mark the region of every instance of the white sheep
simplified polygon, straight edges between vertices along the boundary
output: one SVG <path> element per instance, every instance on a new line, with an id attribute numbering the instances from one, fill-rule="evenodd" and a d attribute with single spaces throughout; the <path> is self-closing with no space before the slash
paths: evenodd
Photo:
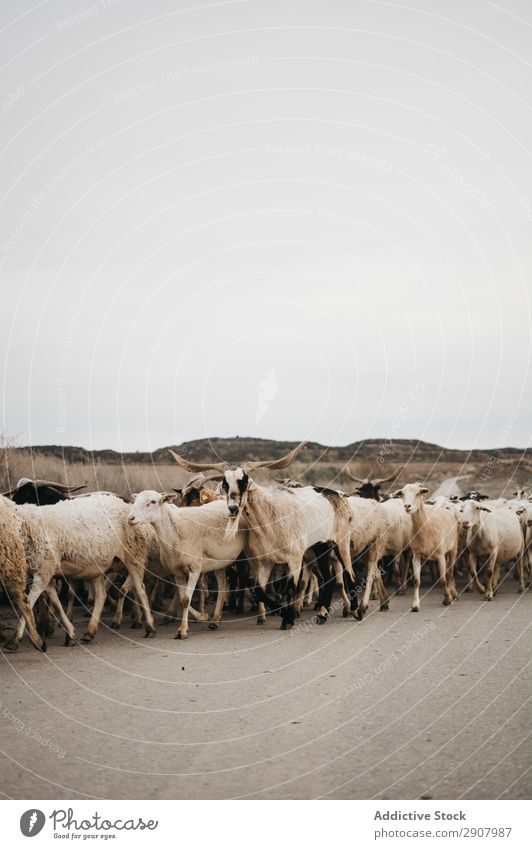
<path id="1" fill-rule="evenodd" d="M 481 592 L 484 591 L 486 600 L 492 600 L 499 581 L 500 565 L 517 559 L 520 579 L 519 586 L 520 593 L 524 590 L 522 571 L 522 560 L 524 548 L 524 539 L 519 520 L 514 512 L 505 508 L 494 508 L 473 500 L 468 500 L 462 503 L 460 522 L 467 531 L 467 544 L 471 574 Z M 486 558 L 486 587 L 482 586 L 478 580 L 478 562 L 480 558 Z"/>
<path id="2" fill-rule="evenodd" d="M 63 501 L 54 505 L 39 507 L 28 504 L 15 507 L 21 522 L 21 532 L 28 562 L 34 576 L 29 598 L 31 607 L 45 589 L 66 631 L 66 644 L 76 640 L 75 631 L 58 600 L 53 580 L 56 575 L 72 578 L 92 579 L 94 584 L 95 603 L 87 629 L 82 639 L 87 642 L 93 639 L 97 631 L 106 596 L 105 574 L 116 567 L 116 561 L 121 561 L 127 570 L 144 613 L 147 637 L 156 632 L 143 583 L 143 577 L 146 558 L 146 537 L 143 532 L 129 527 L 127 521 L 130 506 L 113 495 L 94 494 L 89 497 Z M 19 643 L 24 630 L 24 621 L 20 622 L 14 641 L 15 645 Z"/>
<path id="3" fill-rule="evenodd" d="M 22 522 L 13 503 L 0 495 L 0 583 L 5 590 L 16 612 L 26 624 L 30 640 L 33 646 L 42 651 L 46 651 L 46 644 L 41 638 L 37 630 L 33 612 L 26 595 L 26 583 L 30 573 L 24 550 L 22 534 Z M 18 643 L 14 637 L 5 644 L 5 648 L 12 650 L 17 649 Z"/>
<path id="4" fill-rule="evenodd" d="M 128 524 L 133 527 L 147 523 L 152 525 L 159 541 L 161 563 L 175 578 L 183 610 L 182 621 L 176 635 L 176 639 L 186 639 L 189 630 L 188 617 L 193 593 L 200 575 L 210 571 L 218 571 L 219 590 L 216 608 L 212 623 L 215 627 L 219 624 L 226 588 L 224 568 L 235 561 L 244 547 L 245 537 L 244 532 L 237 532 L 230 537 L 226 537 L 227 515 L 225 502 L 213 501 L 198 507 L 178 507 L 171 503 L 176 499 L 177 493 L 163 493 L 147 490 L 134 495 L 134 502 L 129 511 Z"/>
<path id="5" fill-rule="evenodd" d="M 418 482 L 406 485 L 394 495 L 402 496 L 404 508 L 412 520 L 412 533 L 410 541 L 414 579 L 414 599 L 412 609 L 413 613 L 419 611 L 420 605 L 419 592 L 422 560 L 435 560 L 438 564 L 440 580 L 444 591 L 443 605 L 449 605 L 458 595 L 454 582 L 453 571 L 457 553 L 458 537 L 458 527 L 456 518 L 450 510 L 424 504 L 424 496 L 429 490 Z"/>

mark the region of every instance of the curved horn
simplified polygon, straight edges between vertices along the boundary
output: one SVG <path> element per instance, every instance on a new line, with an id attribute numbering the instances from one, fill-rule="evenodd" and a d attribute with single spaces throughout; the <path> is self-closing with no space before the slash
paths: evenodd
<path id="1" fill-rule="evenodd" d="M 372 482 L 374 486 L 379 486 L 385 483 L 394 481 L 402 471 L 405 467 L 404 463 L 396 469 L 390 476 L 384 478 L 378 479 L 373 480 Z"/>
<path id="2" fill-rule="evenodd" d="M 347 476 L 357 483 L 361 484 L 366 483 L 367 483 L 369 479 L 361 479 L 353 475 L 349 467 L 346 467 L 344 471 L 347 475 Z"/>
<path id="3" fill-rule="evenodd" d="M 226 462 L 218 463 L 191 463 L 169 448 L 169 452 L 180 467 L 190 472 L 215 471 L 223 472 L 228 468 L 228 464 Z"/>
<path id="4" fill-rule="evenodd" d="M 268 468 L 276 470 L 282 470 L 291 464 L 297 455 L 308 443 L 308 441 L 303 441 L 290 452 L 286 455 L 277 460 L 253 461 L 243 464 L 242 468 L 246 471 L 251 471 L 260 468 Z"/>
<path id="5" fill-rule="evenodd" d="M 183 493 L 184 493 L 191 488 L 195 488 L 199 489 L 204 486 L 207 482 L 212 481 L 221 481 L 223 478 L 223 474 L 214 472 L 214 473 L 205 475 L 201 474 L 191 478 L 187 483 L 182 489 Z"/>

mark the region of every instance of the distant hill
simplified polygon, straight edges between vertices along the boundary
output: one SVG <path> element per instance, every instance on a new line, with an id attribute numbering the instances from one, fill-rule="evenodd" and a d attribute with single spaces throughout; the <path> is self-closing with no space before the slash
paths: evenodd
<path id="1" fill-rule="evenodd" d="M 200 439 L 158 449 L 153 452 L 118 452 L 108 449 L 90 451 L 81 447 L 51 445 L 33 446 L 31 450 L 43 455 L 53 456 L 72 463 L 121 465 L 126 464 L 173 464 L 167 450 L 171 448 L 193 462 L 227 461 L 236 464 L 245 460 L 258 460 L 279 457 L 293 449 L 298 443 L 248 437 L 222 438 Z M 422 462 L 427 463 L 489 464 L 496 457 L 497 464 L 527 462 L 532 464 L 532 448 L 522 449 L 509 447 L 487 450 L 469 450 L 447 449 L 438 445 L 417 440 L 401 439 L 389 441 L 382 438 L 355 442 L 343 447 L 328 447 L 311 441 L 298 459 L 305 462 L 324 462 L 333 465 L 343 465 L 348 462 L 365 461 L 375 462 L 381 456 L 386 463 Z"/>

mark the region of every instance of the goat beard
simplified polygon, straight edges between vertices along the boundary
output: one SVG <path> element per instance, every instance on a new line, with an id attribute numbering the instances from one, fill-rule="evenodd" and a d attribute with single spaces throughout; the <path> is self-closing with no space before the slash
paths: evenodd
<path id="1" fill-rule="evenodd" d="M 240 509 L 236 517 L 230 517 L 226 526 L 224 537 L 227 540 L 233 540 L 236 536 L 239 529 Z"/>

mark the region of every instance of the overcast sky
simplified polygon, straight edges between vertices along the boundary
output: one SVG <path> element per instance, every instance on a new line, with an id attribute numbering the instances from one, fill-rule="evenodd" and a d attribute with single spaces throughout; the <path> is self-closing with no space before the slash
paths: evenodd
<path id="1" fill-rule="evenodd" d="M 0 30 L 2 69 L 0 226 L 2 430 L 22 444 L 56 443 L 141 451 L 200 437 L 242 435 L 343 444 L 368 437 L 415 438 L 461 448 L 532 444 L 531 336 L 532 173 L 531 68 L 532 8 L 528 0 L 418 0 L 412 3 L 377 0 L 238 0 L 231 2 L 112 0 L 2 0 Z"/>

